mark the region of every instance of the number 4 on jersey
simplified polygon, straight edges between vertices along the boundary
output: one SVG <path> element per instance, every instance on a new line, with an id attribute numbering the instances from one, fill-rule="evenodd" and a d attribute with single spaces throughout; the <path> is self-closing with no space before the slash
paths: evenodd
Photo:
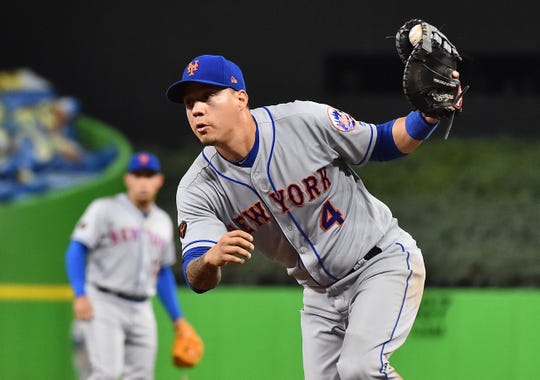
<path id="1" fill-rule="evenodd" d="M 339 209 L 335 208 L 333 204 L 328 200 L 323 204 L 320 219 L 320 224 L 322 231 L 326 231 L 331 228 L 334 224 L 338 224 L 340 227 L 344 222 L 344 217 L 342 213 Z"/>

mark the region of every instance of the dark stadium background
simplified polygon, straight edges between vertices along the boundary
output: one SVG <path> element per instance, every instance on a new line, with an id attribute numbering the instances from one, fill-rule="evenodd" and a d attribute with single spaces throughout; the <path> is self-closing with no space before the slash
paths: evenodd
<path id="1" fill-rule="evenodd" d="M 400 80 L 402 65 L 398 58 L 391 38 L 399 27 L 410 18 L 422 18 L 439 27 L 458 47 L 464 59 L 460 68 L 464 82 L 472 85 L 465 102 L 466 122 L 457 123 L 453 132 L 457 135 L 487 134 L 502 131 L 517 135 L 538 134 L 540 78 L 540 28 L 532 1 L 507 1 L 477 2 L 460 0 L 448 3 L 428 1 L 340 2 L 316 1 L 285 1 L 257 2 L 242 0 L 233 2 L 217 1 L 169 1 L 151 2 L 102 1 L 82 2 L 61 0 L 52 2 L 23 1 L 3 3 L 0 27 L 0 69 L 29 67 L 52 82 L 60 94 L 75 96 L 81 100 L 84 112 L 99 118 L 122 131 L 138 146 L 152 143 L 171 148 L 178 148 L 195 141 L 186 124 L 183 110 L 165 99 L 164 92 L 168 85 L 180 75 L 185 64 L 194 56 L 205 53 L 223 54 L 234 60 L 243 68 L 252 106 L 306 98 L 332 103 L 367 121 L 384 121 L 409 109 L 401 91 Z"/>

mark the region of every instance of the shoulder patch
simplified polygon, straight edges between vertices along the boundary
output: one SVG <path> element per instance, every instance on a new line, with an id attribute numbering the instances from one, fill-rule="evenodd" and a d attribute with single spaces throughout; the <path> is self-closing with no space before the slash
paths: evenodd
<path id="1" fill-rule="evenodd" d="M 180 238 L 184 238 L 187 228 L 187 223 L 184 221 L 183 221 L 179 224 L 178 229 Z"/>
<path id="2" fill-rule="evenodd" d="M 341 132 L 349 132 L 355 129 L 357 125 L 357 121 L 347 113 L 332 107 L 328 107 L 327 112 L 333 127 Z"/>

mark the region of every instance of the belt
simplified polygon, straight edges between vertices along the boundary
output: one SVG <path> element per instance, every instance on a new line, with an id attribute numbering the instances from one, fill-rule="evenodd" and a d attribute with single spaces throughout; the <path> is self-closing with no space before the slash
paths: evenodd
<path id="1" fill-rule="evenodd" d="M 100 291 L 106 293 L 111 294 L 123 299 L 135 302 L 141 302 L 145 301 L 150 297 L 144 296 L 140 296 L 132 295 L 121 292 L 115 291 L 104 287 L 98 286 L 96 284 L 96 288 Z"/>
<path id="2" fill-rule="evenodd" d="M 379 248 L 380 247 L 375 246 L 369 250 L 367 254 L 362 258 L 365 260 L 369 260 L 377 255 L 383 251 Z"/>
<path id="3" fill-rule="evenodd" d="M 381 253 L 382 251 L 379 247 L 375 246 L 374 247 L 370 249 L 366 255 L 356 263 L 348 274 L 350 274 L 360 268 L 363 264 L 365 262 L 371 259 Z"/>

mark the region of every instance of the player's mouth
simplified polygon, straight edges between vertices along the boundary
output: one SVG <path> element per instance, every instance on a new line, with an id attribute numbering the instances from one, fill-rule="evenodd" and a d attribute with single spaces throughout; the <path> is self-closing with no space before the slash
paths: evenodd
<path id="1" fill-rule="evenodd" d="M 196 127 L 197 132 L 201 134 L 204 134 L 209 128 L 209 126 L 204 124 L 197 124 Z"/>

